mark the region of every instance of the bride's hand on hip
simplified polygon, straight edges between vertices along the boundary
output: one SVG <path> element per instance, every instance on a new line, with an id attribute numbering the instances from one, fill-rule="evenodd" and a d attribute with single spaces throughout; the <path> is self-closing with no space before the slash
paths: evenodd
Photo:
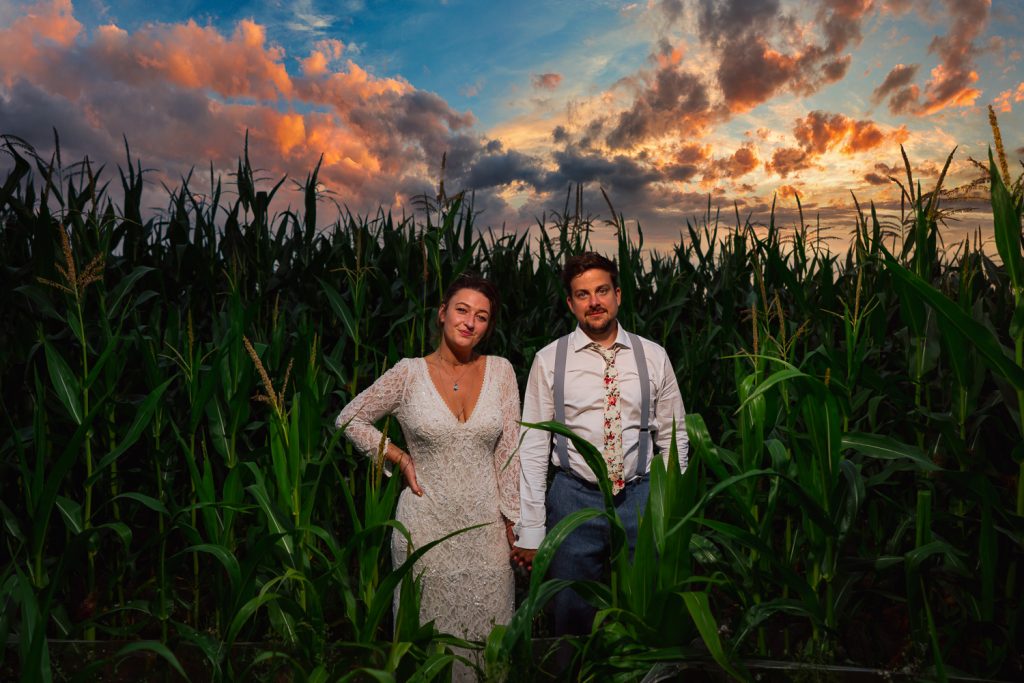
<path id="1" fill-rule="evenodd" d="M 424 492 L 418 483 L 415 470 L 415 465 L 413 459 L 408 454 L 403 452 L 398 461 L 397 466 L 402 475 L 405 482 L 415 495 L 422 497 Z"/>

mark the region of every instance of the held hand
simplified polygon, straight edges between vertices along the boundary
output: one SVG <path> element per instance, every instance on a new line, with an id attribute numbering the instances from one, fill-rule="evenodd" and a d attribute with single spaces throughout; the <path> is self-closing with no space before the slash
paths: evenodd
<path id="1" fill-rule="evenodd" d="M 506 533 L 506 537 L 510 548 L 514 548 L 516 540 L 514 530 L 514 523 L 508 519 L 504 519 Z"/>
<path id="2" fill-rule="evenodd" d="M 528 570 L 532 570 L 532 564 L 537 552 L 537 549 L 524 549 L 513 545 L 511 559 L 513 563 Z"/>
<path id="3" fill-rule="evenodd" d="M 398 462 L 398 467 L 402 475 L 405 482 L 415 495 L 422 497 L 424 492 L 417 481 L 414 462 L 408 454 L 403 452 Z"/>

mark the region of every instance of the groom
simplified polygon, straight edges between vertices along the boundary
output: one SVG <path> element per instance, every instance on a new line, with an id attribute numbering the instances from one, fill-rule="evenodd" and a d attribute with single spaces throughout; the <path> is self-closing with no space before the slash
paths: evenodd
<path id="1" fill-rule="evenodd" d="M 618 513 L 626 530 L 631 555 L 635 547 L 639 520 L 648 500 L 650 462 L 657 453 L 667 461 L 674 419 L 680 463 L 685 466 L 688 442 L 684 424 L 684 408 L 673 368 L 663 347 L 622 329 L 616 318 L 621 299 L 616 263 L 598 254 L 589 252 L 569 258 L 562 271 L 568 306 L 580 324 L 573 332 L 541 349 L 534 358 L 525 394 L 522 419 L 527 424 L 557 419 L 600 450 L 607 463 Z M 524 427 L 521 434 L 521 516 L 513 556 L 516 563 L 529 569 L 545 533 L 566 516 L 585 507 L 603 508 L 604 502 L 593 472 L 567 438 Z M 574 580 L 600 580 L 610 555 L 609 525 L 604 518 L 594 518 L 578 528 L 560 546 L 550 566 L 550 577 Z M 554 635 L 590 633 L 595 610 L 571 589 L 563 590 L 553 598 Z M 556 469 L 548 490 L 548 464 Z"/>

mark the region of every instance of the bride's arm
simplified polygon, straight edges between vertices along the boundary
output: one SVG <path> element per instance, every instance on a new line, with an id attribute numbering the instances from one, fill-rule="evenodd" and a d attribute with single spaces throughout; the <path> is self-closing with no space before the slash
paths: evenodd
<path id="1" fill-rule="evenodd" d="M 345 406 L 335 420 L 336 427 L 344 430 L 345 435 L 357 449 L 375 460 L 384 456 L 387 464 L 397 464 L 402 467 L 409 456 L 388 441 L 374 423 L 385 415 L 395 415 L 402 403 L 409 378 L 409 363 L 405 360 L 401 360 Z"/>
<path id="2" fill-rule="evenodd" d="M 500 510 L 507 523 L 518 523 L 520 509 L 519 490 L 520 465 L 518 447 L 520 411 L 519 394 L 515 374 L 510 363 L 506 359 L 501 359 L 500 389 L 502 398 L 501 407 L 503 428 L 494 452 L 494 463 L 498 486 Z"/>

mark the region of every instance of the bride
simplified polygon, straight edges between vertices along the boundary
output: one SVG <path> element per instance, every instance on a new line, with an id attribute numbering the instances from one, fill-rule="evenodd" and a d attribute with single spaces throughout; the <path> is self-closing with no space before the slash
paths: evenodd
<path id="1" fill-rule="evenodd" d="M 407 485 L 399 498 L 396 517 L 411 534 L 413 549 L 459 529 L 485 523 L 483 527 L 455 536 L 430 550 L 417 562 L 414 573 L 422 578 L 420 622 L 434 621 L 440 631 L 473 640 L 484 640 L 494 625 L 508 623 L 514 608 L 514 583 L 509 554 L 515 541 L 512 528 L 519 516 L 519 460 L 516 451 L 520 414 L 518 386 L 511 364 L 502 357 L 482 355 L 475 348 L 491 334 L 498 309 L 498 293 L 492 282 L 473 275 L 461 275 L 446 289 L 438 314 L 441 341 L 434 352 L 422 358 L 403 359 L 352 400 L 338 415 L 336 423 L 356 447 L 373 458 L 382 451 L 389 469 L 398 469 Z M 397 417 L 409 452 L 388 441 L 373 424 L 384 415 Z M 410 553 L 403 533 L 392 534 L 392 559 L 397 568 Z M 456 665 L 455 677 L 472 680 L 472 670 Z"/>

